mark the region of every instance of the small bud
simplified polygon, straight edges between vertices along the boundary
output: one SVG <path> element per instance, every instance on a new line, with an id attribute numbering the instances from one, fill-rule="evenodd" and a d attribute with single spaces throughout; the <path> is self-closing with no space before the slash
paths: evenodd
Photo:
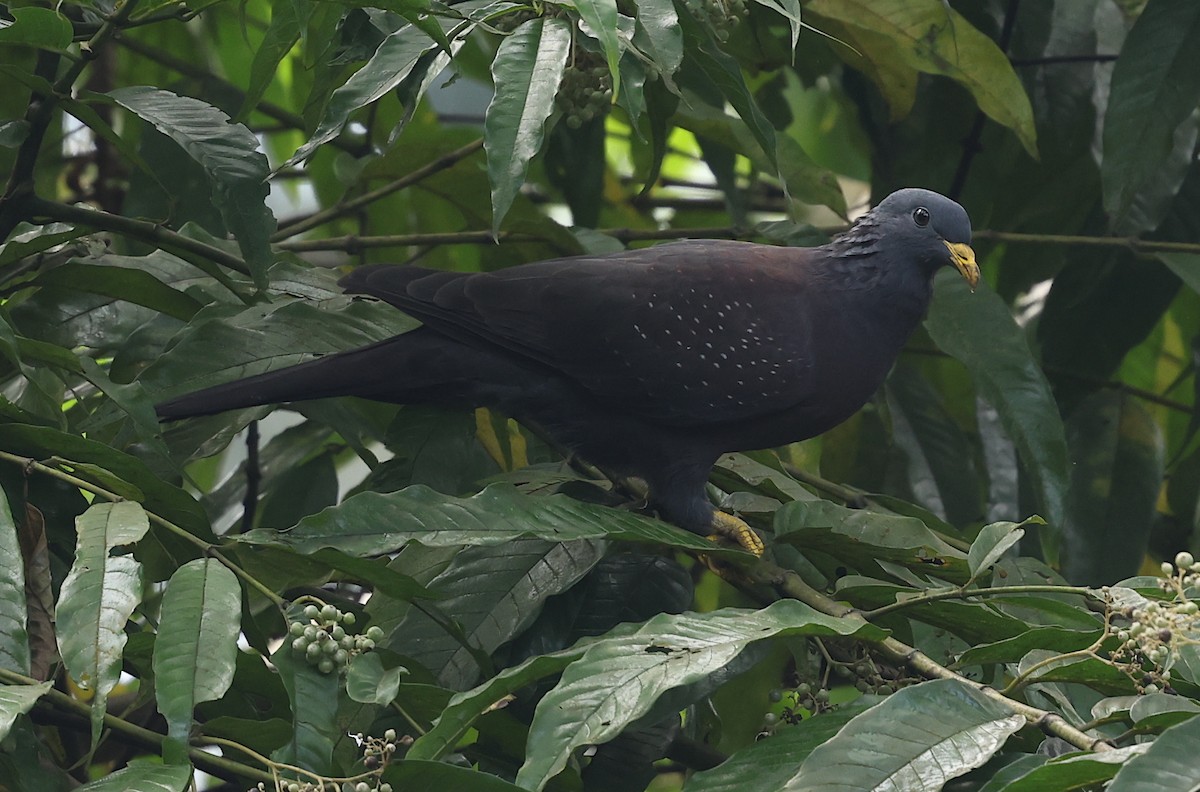
<path id="1" fill-rule="evenodd" d="M 1172 565 L 1168 562 L 1165 561 L 1161 563 L 1161 569 L 1164 575 L 1170 576 L 1174 573 L 1174 569 Z"/>
<path id="2" fill-rule="evenodd" d="M 1175 557 L 1175 566 L 1183 570 L 1190 568 L 1195 563 L 1195 559 L 1191 553 L 1186 551 L 1178 553 Z"/>

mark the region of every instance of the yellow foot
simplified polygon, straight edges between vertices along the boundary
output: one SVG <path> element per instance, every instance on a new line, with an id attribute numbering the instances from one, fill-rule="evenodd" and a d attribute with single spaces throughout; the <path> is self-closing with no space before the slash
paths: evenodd
<path id="1" fill-rule="evenodd" d="M 714 534 L 709 538 L 715 541 L 722 539 L 729 540 L 756 556 L 762 556 L 765 548 L 764 543 L 754 530 L 740 518 L 721 511 L 715 511 L 713 517 L 712 527 Z"/>

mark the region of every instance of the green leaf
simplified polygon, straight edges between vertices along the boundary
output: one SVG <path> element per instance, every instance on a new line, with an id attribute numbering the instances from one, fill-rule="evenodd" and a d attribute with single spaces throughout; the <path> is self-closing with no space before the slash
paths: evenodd
<path id="1" fill-rule="evenodd" d="M 88 784 L 77 788 L 76 792 L 184 792 L 192 780 L 192 769 L 190 765 L 162 765 L 139 762 Z"/>
<path id="2" fill-rule="evenodd" d="M 509 485 L 495 484 L 468 498 L 445 496 L 419 484 L 394 493 L 363 492 L 304 520 L 286 534 L 257 530 L 236 537 L 240 542 L 288 547 L 306 554 L 328 547 L 353 555 L 372 556 L 394 552 L 413 540 L 429 547 L 503 544 L 520 538 L 533 537 L 555 542 L 610 538 L 615 540 L 649 542 L 677 548 L 744 557 L 744 551 L 721 548 L 688 531 L 628 511 L 581 502 L 562 495 L 539 497 L 525 496 Z"/>
<path id="3" fill-rule="evenodd" d="M 1073 464 L 1064 531 L 1064 574 L 1072 581 L 1092 585 L 1111 583 L 1137 573 L 1147 549 L 1149 535 L 1158 518 L 1156 507 L 1164 473 L 1164 441 L 1159 426 L 1138 400 L 1117 391 L 1102 390 L 1089 397 L 1074 410 L 1066 425 Z"/>
<path id="4" fill-rule="evenodd" d="M 788 20 L 791 35 L 790 40 L 790 48 L 794 51 L 798 43 L 800 32 L 804 24 L 801 17 L 802 12 L 800 0 L 755 0 L 760 4 L 777 12 Z"/>
<path id="5" fill-rule="evenodd" d="M 578 647 L 552 653 L 535 656 L 520 664 L 505 670 L 471 690 L 455 694 L 429 731 L 417 739 L 406 754 L 406 760 L 438 759 L 453 748 L 479 716 L 521 688 L 538 680 L 559 673 L 572 662 L 582 656 L 584 648 Z"/>
<path id="6" fill-rule="evenodd" d="M 586 24 L 586 29 L 600 42 L 612 79 L 615 101 L 620 83 L 621 42 L 618 33 L 618 9 L 616 0 L 574 0 L 574 5 L 581 18 Z"/>
<path id="7" fill-rule="evenodd" d="M 704 614 L 660 615 L 630 630 L 620 629 L 587 645 L 582 656 L 566 668 L 558 684 L 538 703 L 529 732 L 526 761 L 517 774 L 517 785 L 538 791 L 565 766 L 572 751 L 585 744 L 605 743 L 618 735 L 624 727 L 646 713 L 669 690 L 698 682 L 733 661 L 751 642 L 776 636 L 851 636 L 876 641 L 884 634 L 877 627 L 826 616 L 795 600 L 780 600 L 760 611 L 725 609 Z"/>
<path id="8" fill-rule="evenodd" d="M 0 740 L 6 740 L 15 721 L 21 715 L 28 713 L 39 699 L 54 686 L 52 681 L 31 685 L 0 685 Z"/>
<path id="9" fill-rule="evenodd" d="M 338 673 L 324 674 L 291 649 L 291 641 L 286 641 L 271 657 L 271 661 L 278 669 L 281 680 L 286 688 L 293 715 L 292 734 L 288 743 L 271 755 L 274 760 L 303 767 L 312 772 L 326 774 L 330 772 L 334 747 L 341 734 L 336 719 L 339 701 L 340 681 Z"/>
<path id="10" fill-rule="evenodd" d="M 0 21 L 0 46 L 8 44 L 22 45 L 54 51 L 64 51 L 71 43 L 73 36 L 73 29 L 70 21 L 55 10 L 37 7 L 7 8 L 8 13 L 13 17 L 13 21 Z"/>
<path id="11" fill-rule="evenodd" d="M 939 277 L 935 282 L 935 295 L 926 324 L 931 337 L 941 349 L 964 364 L 973 378 L 980 395 L 995 408 L 1005 429 L 1016 445 L 1021 460 L 1030 474 L 1043 516 L 1053 528 L 1061 528 L 1064 516 L 1064 503 L 1068 487 L 1068 460 L 1065 433 L 1056 403 L 1044 375 L 1033 356 L 1023 330 L 1015 322 L 1007 306 L 999 296 L 985 287 L 971 295 L 962 277 Z"/>
<path id="12" fill-rule="evenodd" d="M 482 771 L 439 762 L 417 760 L 407 757 L 386 775 L 395 788 L 413 792 L 423 792 L 429 790 L 470 790 L 470 792 L 521 792 L 521 788 L 498 777 Z"/>
<path id="13" fill-rule="evenodd" d="M 416 25 L 406 25 L 384 39 L 368 62 L 333 93 L 320 121 L 309 140 L 296 151 L 286 164 L 294 165 L 310 157 L 317 148 L 337 136 L 349 119 L 350 113 L 380 99 L 406 80 L 423 56 L 440 46 Z"/>
<path id="14" fill-rule="evenodd" d="M 774 526 L 776 537 L 807 549 L 819 550 L 868 570 L 875 568 L 875 560 L 881 559 L 958 583 L 967 582 L 969 572 L 965 554 L 948 544 L 917 518 L 843 507 L 827 501 L 798 501 L 786 504 L 776 512 Z"/>
<path id="15" fill-rule="evenodd" d="M 182 566 L 172 576 L 163 595 L 158 635 L 155 644 L 153 662 L 156 697 L 159 711 L 167 721 L 170 744 L 164 745 L 167 760 L 177 762 L 185 759 L 195 706 L 202 702 L 220 699 L 233 681 L 241 612 L 241 589 L 234 574 L 214 558 L 194 559 Z M 170 756 L 171 747 L 178 753 Z"/>
<path id="16" fill-rule="evenodd" d="M 122 655 L 126 641 L 125 624 L 142 598 L 142 567 L 132 556 L 113 554 L 114 549 L 136 544 L 149 530 L 148 519 L 140 504 L 123 502 L 95 504 L 77 519 L 77 543 L 74 563 L 63 582 L 55 611 L 56 633 L 60 653 L 69 672 L 81 688 L 93 691 L 92 712 L 92 742 L 98 741 L 108 695 L 119 679 Z"/>
<path id="17" fill-rule="evenodd" d="M 271 19 L 259 48 L 255 51 L 242 104 L 236 118 L 240 122 L 247 120 L 276 76 L 280 64 L 292 49 L 300 40 L 302 31 L 312 14 L 312 4 L 306 0 L 275 0 L 271 5 Z"/>
<path id="18" fill-rule="evenodd" d="M 1124 747 L 1102 752 L 1073 753 L 1055 758 L 1015 779 L 1003 788 L 1003 792 L 1056 792 L 1060 790 L 1080 790 L 1098 788 L 1110 781 L 1123 765 L 1146 752 L 1150 745 L 1142 744 Z M 1165 792 L 1169 787 L 1163 787 L 1161 792 Z"/>
<path id="19" fill-rule="evenodd" d="M 904 688 L 849 722 L 836 736 L 814 750 L 802 764 L 788 792 L 826 792 L 832 788 L 871 789 L 940 790 L 951 779 L 982 765 L 1001 747 L 1007 738 L 1025 725 L 1025 718 L 971 687 L 956 680 L 936 680 Z"/>
<path id="20" fill-rule="evenodd" d="M 20 223 L 8 240 L 0 246 L 0 267 L 6 266 L 27 257 L 43 252 L 88 233 L 88 229 L 76 227 L 61 223 L 51 223 L 43 225 L 34 225 Z"/>
<path id="21" fill-rule="evenodd" d="M 995 563 L 1024 536 L 1025 531 L 1019 524 L 1008 522 L 1000 522 L 990 524 L 981 529 L 968 551 L 968 563 L 973 581 L 981 572 L 988 569 Z"/>
<path id="22" fill-rule="evenodd" d="M 1200 293 L 1200 254 L 1190 253 L 1158 253 L 1157 258 L 1173 272 L 1190 290 Z M 4 260 L 0 254 L 0 261 Z"/>
<path id="23" fill-rule="evenodd" d="M 1149 750 L 1129 760 L 1120 770 L 1107 788 L 1107 792 L 1189 792 L 1200 786 L 1200 763 L 1196 762 L 1196 747 L 1200 742 L 1200 718 L 1194 718 L 1165 730 L 1151 745 Z"/>
<path id="24" fill-rule="evenodd" d="M 870 47 L 876 35 L 889 39 L 889 50 L 900 56 L 907 66 L 924 73 L 948 76 L 969 90 L 984 113 L 998 123 L 1013 130 L 1030 156 L 1037 158 L 1037 133 L 1028 95 L 1004 53 L 994 42 L 941 0 L 810 0 L 806 6 L 809 11 L 866 31 L 869 35 L 854 38 L 855 47 Z M 887 66 L 891 56 L 872 61 L 877 68 Z"/>
<path id="25" fill-rule="evenodd" d="M 554 108 L 554 101 L 571 46 L 571 28 L 565 19 L 556 17 L 539 17 L 522 24 L 500 44 L 492 65 L 495 94 L 488 106 L 485 118 L 485 143 L 493 208 L 492 233 L 497 234 L 504 218 L 524 181 L 529 163 L 542 147 L 545 122 Z"/>
<path id="26" fill-rule="evenodd" d="M 673 2 L 669 0 L 642 0 L 638 3 L 634 42 L 650 57 L 668 85 L 671 77 L 678 69 L 683 59 L 683 36 L 679 24 L 679 18 Z M 652 109 L 654 103 L 648 102 L 648 106 Z"/>
<path id="27" fill-rule="evenodd" d="M 787 791 L 801 764 L 816 748 L 830 739 L 852 719 L 876 703 L 875 697 L 867 696 L 823 713 L 818 717 L 810 717 L 780 729 L 771 736 L 735 753 L 716 768 L 696 773 L 687 780 L 686 792 L 766 792 L 770 790 Z"/>
<path id="28" fill-rule="evenodd" d="M 323 309 L 307 301 L 283 298 L 272 304 L 257 304 L 230 316 L 193 322 L 182 330 L 171 347 L 143 372 L 139 379 L 149 392 L 160 398 L 198 390 L 205 387 L 300 363 L 316 355 L 327 354 L 367 345 L 412 328 L 416 322 L 384 303 L 347 300 L 339 297 L 340 310 Z"/>
<path id="29" fill-rule="evenodd" d="M 1200 49 L 1194 45 L 1200 34 L 1200 5 L 1190 0 L 1149 0 L 1125 41 L 1113 70 L 1111 88 L 1104 120 L 1101 171 L 1104 205 L 1114 226 L 1120 223 L 1131 207 L 1138 192 L 1161 176 L 1159 172 L 1173 150 L 1175 129 L 1193 113 L 1200 98 Z"/>
<path id="30" fill-rule="evenodd" d="M 276 225 L 275 218 L 265 203 L 269 188 L 266 181 L 270 168 L 265 156 L 259 151 L 257 137 L 242 124 L 233 123 L 225 113 L 204 102 L 149 86 L 131 86 L 110 91 L 108 96 L 152 125 L 180 145 L 188 155 L 202 166 L 212 186 L 214 197 L 226 225 L 236 238 L 242 255 L 260 289 L 267 285 L 267 270 L 273 259 L 269 238 Z"/>
<path id="31" fill-rule="evenodd" d="M 1088 648 L 1099 636 L 1099 631 L 1083 631 L 1066 629 L 1059 627 L 1033 627 L 1022 631 L 1017 635 L 1002 640 L 976 644 L 957 658 L 957 667 L 964 667 L 1000 663 L 1015 663 L 1034 649 L 1049 649 L 1062 654 Z"/>
<path id="32" fill-rule="evenodd" d="M 685 48 L 685 61 L 693 64 L 709 83 L 719 91 L 751 133 L 768 165 L 767 172 L 780 170 L 777 136 L 774 128 L 758 106 L 746 83 L 739 62 L 720 48 L 710 29 L 689 13 L 683 13 L 678 18 L 686 40 L 691 46 Z"/>
<path id="33" fill-rule="evenodd" d="M 378 654 L 372 651 L 354 658 L 349 667 L 346 678 L 346 690 L 351 699 L 361 703 L 388 706 L 397 696 L 403 675 L 408 672 L 402 667 L 384 669 Z"/>
<path id="34" fill-rule="evenodd" d="M 456 554 L 450 565 L 427 584 L 438 599 L 421 610 L 409 609 L 396 628 L 388 631 L 398 637 L 390 646 L 417 661 L 434 673 L 438 684 L 453 690 L 465 689 L 477 681 L 481 672 L 476 654 L 489 655 L 524 631 L 541 611 L 547 599 L 568 590 L 593 568 L 606 550 L 604 541 L 548 542 L 536 539 L 514 539 L 499 545 L 465 548 Z M 461 633 L 451 635 L 441 621 L 452 620 Z M 421 611 L 433 609 L 444 618 L 436 621 Z"/>
<path id="35" fill-rule="evenodd" d="M 201 303 L 186 293 L 168 286 L 148 272 L 130 268 L 100 264 L 87 264 L 75 259 L 64 264 L 42 272 L 35 280 L 38 285 L 55 286 L 97 294 L 134 303 L 187 322 L 203 307 Z"/>
<path id="36" fill-rule="evenodd" d="M 0 668 L 25 675 L 30 673 L 30 650 L 27 623 L 28 614 L 25 587 L 25 561 L 18 538 L 17 529 L 5 492 L 0 488 L 0 568 L 7 570 L 0 580 Z"/>

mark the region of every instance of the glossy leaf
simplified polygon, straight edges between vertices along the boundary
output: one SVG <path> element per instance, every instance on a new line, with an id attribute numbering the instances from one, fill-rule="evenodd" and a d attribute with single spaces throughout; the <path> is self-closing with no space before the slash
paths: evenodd
<path id="1" fill-rule="evenodd" d="M 405 25 L 384 39 L 368 62 L 333 93 L 315 130 L 307 142 L 296 151 L 288 163 L 293 165 L 309 158 L 318 148 L 338 135 L 354 111 L 375 102 L 401 84 L 414 70 L 422 56 L 439 46 L 416 25 Z"/>
<path id="2" fill-rule="evenodd" d="M 112 774 L 77 788 L 79 792 L 183 792 L 192 780 L 192 768 L 188 765 L 159 765 L 147 763 L 136 763 Z"/>
<path id="3" fill-rule="evenodd" d="M 620 72 L 621 48 L 618 27 L 618 9 L 616 0 L 575 0 L 574 6 L 592 34 L 600 43 L 614 84 L 614 99 L 617 92 L 616 87 L 620 85 Z"/>
<path id="4" fill-rule="evenodd" d="M 524 181 L 530 160 L 541 150 L 545 123 L 554 107 L 554 101 L 571 46 L 571 29 L 566 20 L 558 17 L 547 17 L 526 21 L 501 43 L 492 66 L 495 94 L 488 107 L 485 119 L 485 142 L 492 199 L 492 234 L 497 234 L 504 218 Z"/>
<path id="5" fill-rule="evenodd" d="M 1157 178 L 1174 145 L 1175 130 L 1195 109 L 1200 98 L 1200 50 L 1194 44 L 1200 33 L 1200 6 L 1187 0 L 1151 0 L 1139 16 L 1124 45 L 1113 71 L 1111 91 L 1104 119 L 1102 172 L 1104 205 L 1113 223 L 1119 223 L 1130 208 L 1138 191 Z"/>
<path id="6" fill-rule="evenodd" d="M 554 542 L 606 538 L 657 543 L 678 548 L 739 555 L 742 551 L 717 548 L 701 537 L 665 523 L 622 510 L 579 502 L 561 494 L 545 497 L 524 496 L 508 485 L 492 485 L 468 499 L 445 496 L 419 485 L 389 494 L 363 492 L 304 520 L 286 534 L 253 530 L 239 538 L 241 542 L 284 546 L 308 554 L 328 546 L 354 555 L 379 555 L 392 552 L 414 540 L 431 547 L 502 544 L 528 536 Z"/>
<path id="7" fill-rule="evenodd" d="M 1024 530 L 1017 524 L 1005 522 L 990 524 L 982 528 L 968 551 L 968 563 L 973 579 L 996 562 L 1024 536 Z"/>
<path id="8" fill-rule="evenodd" d="M 908 790 L 940 790 L 946 782 L 984 763 L 1025 723 L 1024 718 L 991 698 L 956 680 L 937 680 L 902 689 L 883 702 L 852 720 L 833 738 L 814 750 L 800 767 L 795 779 L 787 788 L 799 792 L 823 790 L 839 787 L 874 789 L 888 786 Z"/>
<path id="9" fill-rule="evenodd" d="M 1094 788 L 1109 782 L 1125 763 L 1145 753 L 1150 746 L 1143 744 L 1123 747 L 1099 753 L 1074 753 L 1051 759 L 1041 766 L 1031 770 L 1004 787 L 1004 792 L 1050 792 L 1054 790 L 1069 790 Z"/>
<path id="10" fill-rule="evenodd" d="M 6 739 L 16 719 L 21 715 L 28 713 L 42 696 L 51 689 L 53 682 L 45 682 L 33 685 L 0 685 L 0 739 Z"/>
<path id="11" fill-rule="evenodd" d="M 55 613 L 59 650 L 69 672 L 78 685 L 93 692 L 92 711 L 92 741 L 98 740 L 108 695 L 120 677 L 122 655 L 126 641 L 125 624 L 142 597 L 142 566 L 130 555 L 117 555 L 113 551 L 137 543 L 149 529 L 147 515 L 139 504 L 124 501 L 96 504 L 77 519 L 78 537 L 74 562 L 62 585 Z"/>
<path id="12" fill-rule="evenodd" d="M 369 652 L 353 659 L 346 674 L 346 685 L 347 695 L 354 701 L 369 704 L 388 705 L 396 698 L 405 670 L 401 667 L 385 669 L 377 653 Z"/>
<path id="13" fill-rule="evenodd" d="M 552 543 L 535 539 L 513 539 L 500 546 L 467 547 L 458 553 L 448 567 L 427 584 L 438 599 L 429 606 L 460 628 L 462 634 L 450 635 L 443 626 L 415 608 L 393 629 L 395 649 L 423 664 L 443 687 L 459 691 L 476 683 L 481 672 L 474 652 L 489 655 L 516 636 L 533 622 L 548 598 L 562 593 L 580 580 L 597 563 L 606 548 L 603 542 L 587 541 Z"/>
<path id="14" fill-rule="evenodd" d="M 27 615 L 25 569 L 26 564 L 18 539 L 17 526 L 13 518 L 6 493 L 0 488 L 0 567 L 8 571 L 0 581 L 0 668 L 27 676 L 30 671 L 30 655 L 29 636 L 27 632 Z"/>
<path id="15" fill-rule="evenodd" d="M 1193 718 L 1168 729 L 1155 739 L 1147 751 L 1133 758 L 1123 765 L 1107 789 L 1111 792 L 1182 792 L 1195 789 L 1200 783 L 1200 765 L 1195 760 L 1195 747 L 1200 739 L 1200 718 Z"/>
<path id="16" fill-rule="evenodd" d="M 243 125 L 231 122 L 225 113 L 201 101 L 149 86 L 119 88 L 108 94 L 113 100 L 154 126 L 181 146 L 186 153 L 203 167 L 211 183 L 213 194 L 226 225 L 237 238 L 242 255 L 260 287 L 266 286 L 266 271 L 273 258 L 268 236 L 275 230 L 275 218 L 264 202 L 269 189 L 266 183 L 269 167 L 265 156 L 259 152 L 257 138 Z"/>
<path id="17" fill-rule="evenodd" d="M 56 10 L 37 7 L 19 7 L 8 10 L 13 20 L 0 27 L 0 46 L 9 45 L 21 45 L 51 50 L 64 50 L 70 45 L 73 35 L 73 31 L 70 21 Z"/>
<path id="18" fill-rule="evenodd" d="M 580 658 L 567 667 L 556 687 L 539 702 L 531 726 L 526 760 L 517 775 L 517 785 L 538 791 L 564 767 L 572 751 L 581 745 L 607 742 L 621 732 L 622 728 L 647 712 L 658 698 L 670 689 L 696 682 L 732 661 L 753 641 L 779 635 L 854 635 L 865 638 L 877 633 L 877 628 L 864 624 L 857 625 L 820 614 L 799 602 L 784 599 L 758 612 L 730 609 L 704 614 L 665 615 L 651 619 L 634 631 L 589 643 Z"/>
<path id="19" fill-rule="evenodd" d="M 182 758 L 193 722 L 193 710 L 198 703 L 219 699 L 232 684 L 241 610 L 241 589 L 235 574 L 213 558 L 194 560 L 180 567 L 171 578 L 163 595 L 158 633 L 154 653 L 155 693 L 159 711 L 167 721 L 169 738 Z"/>

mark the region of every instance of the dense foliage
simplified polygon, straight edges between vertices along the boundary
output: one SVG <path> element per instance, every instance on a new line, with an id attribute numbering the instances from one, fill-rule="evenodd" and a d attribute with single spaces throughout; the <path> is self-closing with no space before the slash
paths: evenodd
<path id="1" fill-rule="evenodd" d="M 16 0 L 0 8 L 0 174 L 0 560 L 0 788 L 16 791 L 229 789 L 726 791 L 821 790 L 1191 790 L 1200 785 L 1200 599 L 1200 446 L 1196 367 L 1200 322 L 1200 4 L 1192 0 L 554 0 L 242 0 Z M 334 399 L 159 425 L 152 404 L 167 397 L 403 332 L 416 324 L 387 306 L 341 295 L 336 269 L 386 260 L 473 271 L 690 235 L 817 245 L 866 206 L 899 186 L 929 186 L 961 201 L 972 215 L 985 282 L 974 295 L 951 272 L 937 282 L 934 308 L 875 400 L 828 435 L 783 449 L 723 457 L 710 479 L 713 499 L 763 531 L 767 558 L 718 547 L 638 511 L 638 482 L 612 481 L 502 416 Z"/>

